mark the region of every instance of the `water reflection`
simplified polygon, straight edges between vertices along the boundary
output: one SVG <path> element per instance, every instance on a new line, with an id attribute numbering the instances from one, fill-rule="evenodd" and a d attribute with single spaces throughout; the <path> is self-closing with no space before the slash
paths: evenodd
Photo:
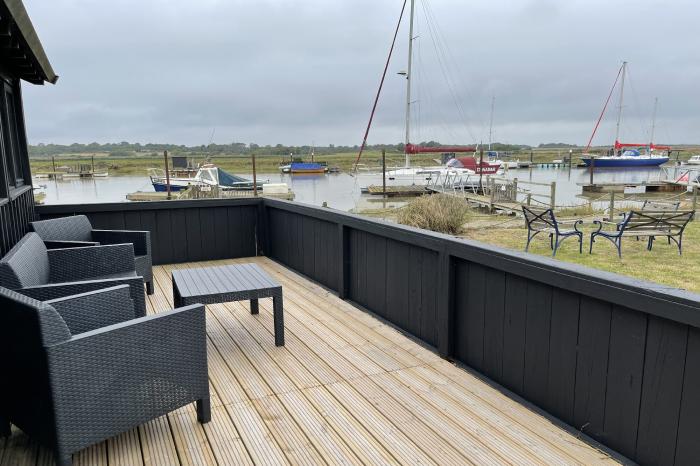
<path id="1" fill-rule="evenodd" d="M 346 211 L 354 209 L 379 208 L 389 208 L 403 201 L 399 199 L 384 200 L 379 196 L 361 195 L 361 188 L 371 184 L 381 184 L 381 175 L 357 177 L 344 173 L 334 174 L 311 174 L 295 175 L 275 173 L 258 174 L 258 179 L 265 180 L 274 183 L 287 183 L 295 194 L 295 201 L 321 206 L 325 203 L 330 207 Z M 46 204 L 61 204 L 115 202 L 126 202 L 126 194 L 137 191 L 153 191 L 150 181 L 146 176 L 120 176 L 107 178 L 54 180 L 41 179 L 34 181 L 35 186 L 45 186 Z M 556 197 L 557 205 L 578 205 L 586 202 L 581 196 L 581 185 L 590 182 L 590 174 L 588 168 L 539 168 L 511 170 L 506 173 L 505 177 L 539 183 L 546 183 L 548 186 L 530 185 L 523 183 L 523 187 L 543 196 L 549 195 L 549 183 L 556 181 Z M 593 178 L 596 183 L 611 182 L 631 184 L 662 179 L 676 179 L 682 172 L 684 167 L 672 167 L 667 169 L 651 168 L 625 169 L 595 169 Z"/>

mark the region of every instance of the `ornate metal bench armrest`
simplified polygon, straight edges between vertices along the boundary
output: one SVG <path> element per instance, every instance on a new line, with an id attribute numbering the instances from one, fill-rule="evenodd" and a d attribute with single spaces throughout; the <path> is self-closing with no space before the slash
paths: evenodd
<path id="1" fill-rule="evenodd" d="M 142 277 L 130 277 L 126 278 L 122 278 L 95 280 L 87 280 L 81 281 L 50 284 L 23 288 L 16 291 L 29 297 L 42 301 L 46 301 L 57 298 L 75 295 L 95 290 L 102 289 L 122 284 L 129 285 L 134 307 L 134 312 L 136 317 L 141 317 L 146 315 L 145 297 L 143 287 L 143 281 Z"/>
<path id="2" fill-rule="evenodd" d="M 565 224 L 563 225 L 573 224 L 574 230 L 577 232 L 583 232 L 578 227 L 584 223 L 582 219 L 573 219 L 571 220 L 557 220 L 558 225 L 559 224 Z"/>
<path id="3" fill-rule="evenodd" d="M 135 271 L 134 250 L 132 244 L 119 244 L 99 246 L 47 250 L 50 266 L 50 282 L 65 282 L 83 280 L 101 276 L 124 272 Z"/>
<path id="4" fill-rule="evenodd" d="M 128 285 L 123 284 L 111 287 L 46 301 L 46 303 L 54 307 L 64 320 L 73 335 L 134 319 L 135 317 L 133 301 L 130 296 L 130 289 Z"/>
<path id="5" fill-rule="evenodd" d="M 617 225 L 617 223 L 603 220 L 594 220 L 592 224 L 597 225 L 597 230 L 592 233 L 593 235 L 598 234 L 605 234 L 607 233 L 602 231 L 604 225 Z M 618 233 L 620 232 L 615 232 Z"/>
<path id="6" fill-rule="evenodd" d="M 100 242 L 100 244 L 111 244 L 132 243 L 134 247 L 134 251 L 136 255 L 148 255 L 151 253 L 150 232 L 146 231 L 118 230 L 92 230 L 92 235 L 93 239 Z"/>
<path id="7" fill-rule="evenodd" d="M 54 249 L 71 248 L 80 247 L 97 246 L 101 244 L 99 242 L 77 241 L 50 240 L 44 240 L 44 243 L 47 249 Z"/>
<path id="8" fill-rule="evenodd" d="M 168 312 L 160 313 L 76 335 L 69 340 L 46 348 L 51 375 L 54 406 L 62 447 L 66 451 L 75 451 L 121 432 L 197 400 L 209 398 L 204 305 L 193 305 Z"/>

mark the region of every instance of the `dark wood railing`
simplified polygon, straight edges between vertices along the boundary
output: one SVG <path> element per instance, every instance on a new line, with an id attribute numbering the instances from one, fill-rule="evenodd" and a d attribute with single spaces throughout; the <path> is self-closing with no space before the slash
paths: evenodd
<path id="1" fill-rule="evenodd" d="M 579 430 L 633 460 L 645 464 L 693 464 L 700 456 L 700 383 L 700 296 L 689 292 L 527 254 L 331 210 L 283 201 L 265 199 L 73 206 L 46 206 L 38 209 L 42 217 L 86 212 L 99 227 L 144 228 L 154 232 L 154 252 L 159 241 L 157 263 L 265 254 L 333 290 L 436 348 L 441 355 L 460 361 Z"/>
<path id="2" fill-rule="evenodd" d="M 34 201 L 32 187 L 27 186 L 17 190 L 12 193 L 10 198 L 0 198 L 0 256 L 3 255 L 13 247 L 24 235 L 28 230 L 29 224 L 34 218 Z"/>
<path id="3" fill-rule="evenodd" d="M 124 203 L 36 206 L 42 219 L 79 214 L 87 215 L 95 229 L 122 229 L 147 230 L 151 231 L 152 253 L 154 264 L 164 264 L 255 256 L 257 252 L 256 232 L 258 228 L 258 214 L 261 204 L 255 199 L 241 199 L 237 200 L 216 200 L 141 202 Z"/>

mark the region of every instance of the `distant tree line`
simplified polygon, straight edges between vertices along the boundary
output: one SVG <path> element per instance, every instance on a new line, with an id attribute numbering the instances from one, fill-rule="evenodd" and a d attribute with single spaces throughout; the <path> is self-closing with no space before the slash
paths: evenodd
<path id="1" fill-rule="evenodd" d="M 41 143 L 29 146 L 29 157 L 47 157 L 68 154 L 80 154 L 107 153 L 114 157 L 149 156 L 161 155 L 166 149 L 172 155 L 184 154 L 191 155 L 203 154 L 208 156 L 227 155 L 259 155 L 302 156 L 311 153 L 312 149 L 316 155 L 347 153 L 355 153 L 359 151 L 359 146 L 337 145 L 319 146 L 313 147 L 309 145 L 293 146 L 280 144 L 272 145 L 259 145 L 255 143 L 247 143 L 233 142 L 229 144 L 213 144 L 192 146 L 169 144 L 145 144 L 122 141 L 118 143 L 108 143 L 100 144 L 96 142 L 86 144 L 74 143 L 69 145 Z M 365 151 L 379 151 L 384 149 L 388 152 L 403 153 L 404 149 L 404 143 L 384 144 L 367 145 Z M 514 151 L 531 148 L 531 146 L 495 143 L 490 148 L 497 151 Z M 424 141 L 419 145 L 433 147 L 443 145 L 436 141 Z"/>

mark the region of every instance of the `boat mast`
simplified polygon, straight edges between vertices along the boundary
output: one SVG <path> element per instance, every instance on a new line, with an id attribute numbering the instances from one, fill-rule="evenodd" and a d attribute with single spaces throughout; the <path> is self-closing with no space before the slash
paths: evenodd
<path id="1" fill-rule="evenodd" d="M 411 90 L 412 68 L 412 52 L 413 34 L 414 12 L 415 0 L 411 0 L 409 31 L 408 53 L 408 57 L 406 77 L 407 81 L 405 129 L 405 165 L 407 168 L 410 164 L 408 151 L 408 147 L 410 143 L 410 120 Z"/>
<path id="2" fill-rule="evenodd" d="M 649 146 L 650 152 L 652 147 L 654 139 L 655 127 L 655 123 L 657 111 L 658 103 L 658 97 L 655 97 L 654 105 L 653 109 L 652 118 L 652 123 L 650 137 L 650 144 Z"/>
<path id="3" fill-rule="evenodd" d="M 492 141 L 492 134 L 493 120 L 494 114 L 495 96 L 492 96 L 491 111 L 490 116 L 489 137 L 489 141 L 488 150 L 491 151 Z"/>
<path id="4" fill-rule="evenodd" d="M 620 90 L 619 104 L 617 121 L 616 125 L 615 142 L 616 144 L 619 140 L 619 133 L 623 107 L 624 87 L 626 70 L 627 62 L 623 60 L 622 68 L 622 72 Z"/>

